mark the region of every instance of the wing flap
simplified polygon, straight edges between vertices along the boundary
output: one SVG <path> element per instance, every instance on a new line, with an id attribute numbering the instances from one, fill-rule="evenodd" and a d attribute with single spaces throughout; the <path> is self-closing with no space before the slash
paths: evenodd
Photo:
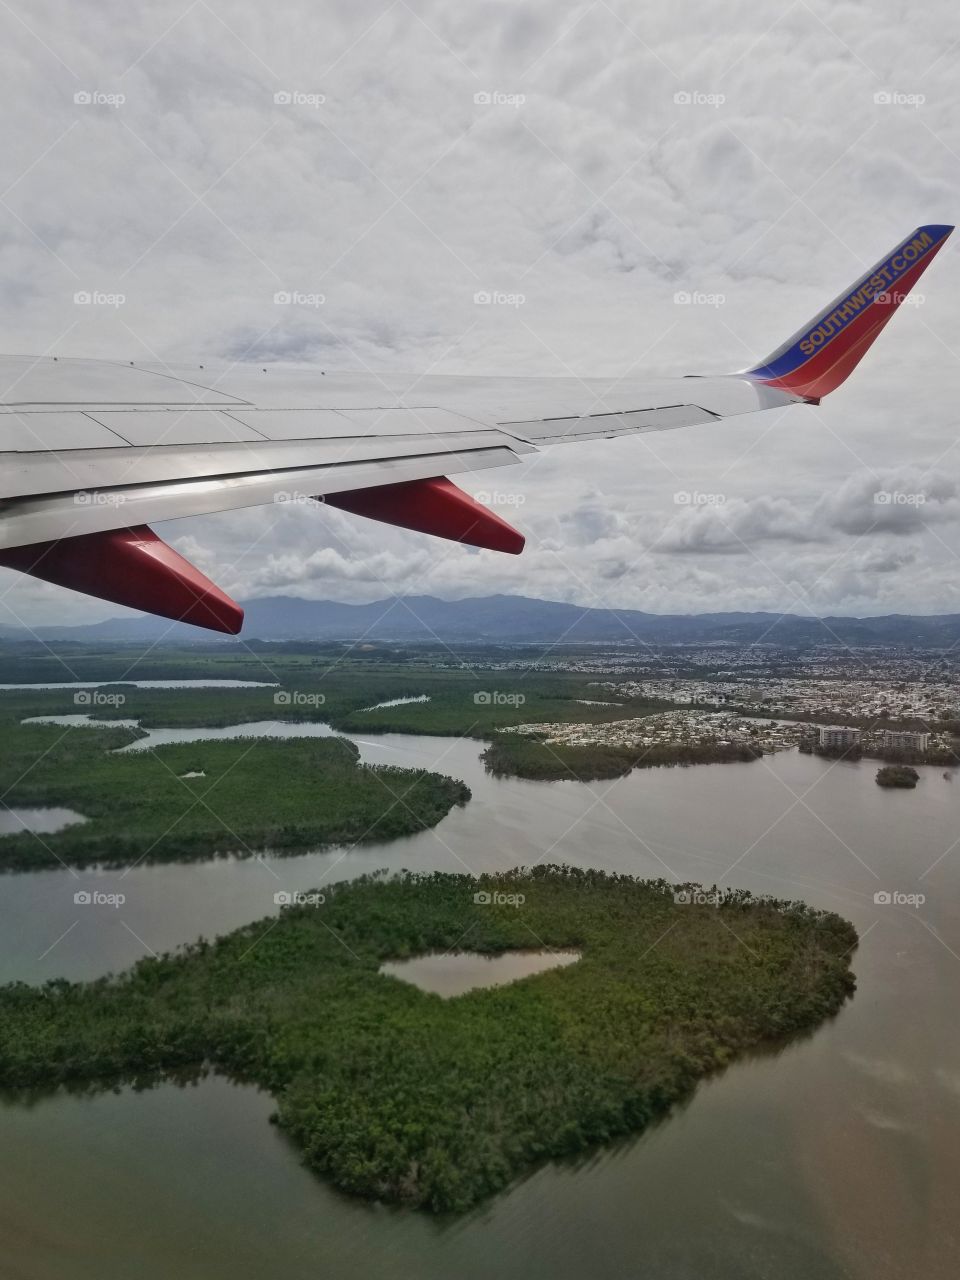
<path id="1" fill-rule="evenodd" d="M 474 448 L 425 450 L 423 446 L 408 456 L 374 456 L 362 461 L 326 461 L 314 466 L 250 472 L 193 479 L 166 480 L 155 484 L 129 484 L 45 494 L 6 502 L 0 512 L 0 548 L 108 530 L 122 524 L 140 524 L 259 505 L 309 503 L 318 494 L 327 495 L 405 481 L 427 479 L 449 472 L 455 473 L 513 464 L 519 461 L 519 450 L 513 441 L 510 447 L 493 443 Z"/>
<path id="2" fill-rule="evenodd" d="M 123 448 L 129 442 L 89 415 L 81 412 L 41 411 L 0 413 L 0 455 L 11 453 L 31 453 L 41 455 L 47 452 L 76 449 L 96 449 Z"/>
<path id="3" fill-rule="evenodd" d="M 396 458 L 414 458 L 424 453 L 467 455 L 476 450 L 507 448 L 519 455 L 536 451 L 531 446 L 502 431 L 488 430 L 429 436 L 348 437 L 331 440 L 293 440 L 222 443 L 191 447 L 162 444 L 151 447 L 61 450 L 31 453 L 0 453 L 3 497 L 0 501 L 0 526 L 3 518 L 3 501 L 22 497 L 127 486 L 135 482 L 152 484 L 264 472 L 285 471 Z"/>
<path id="4" fill-rule="evenodd" d="M 231 415 L 263 436 L 273 440 L 367 436 L 443 435 L 486 428 L 492 424 L 434 405 L 421 406 L 320 409 L 258 409 L 232 411 Z"/>
<path id="5" fill-rule="evenodd" d="M 265 437 L 227 412 L 212 410 L 177 411 L 173 410 L 94 410 L 85 415 L 102 425 L 131 446 L 184 445 L 262 441 Z M 23 417 L 29 419 L 32 415 L 24 413 Z"/>
<path id="6" fill-rule="evenodd" d="M 596 403 L 593 411 L 586 414 L 502 422 L 497 424 L 504 430 L 531 443 L 546 445 L 614 437 L 619 435 L 663 431 L 698 425 L 768 408 L 781 407 L 798 402 L 798 397 L 785 390 L 771 387 L 745 377 L 689 378 L 674 379 L 672 383 L 658 388 L 663 393 L 673 392 L 674 401 L 645 408 L 638 405 L 613 410 L 603 407 L 606 397 Z"/>

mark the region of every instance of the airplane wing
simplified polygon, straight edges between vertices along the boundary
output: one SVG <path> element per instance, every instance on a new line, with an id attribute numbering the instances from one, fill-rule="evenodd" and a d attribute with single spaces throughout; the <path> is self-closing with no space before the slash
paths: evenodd
<path id="1" fill-rule="evenodd" d="M 454 485 L 448 476 L 512 464 L 548 445 L 684 427 L 796 403 L 816 403 L 847 378 L 954 228 L 935 224 L 917 229 L 789 340 L 754 368 L 735 375 L 644 380 L 427 376 L 417 380 L 233 365 L 223 373 L 61 358 L 0 357 L 0 564 L 120 604 L 232 634 L 241 630 L 241 608 L 150 530 L 149 522 L 276 502 L 318 500 L 356 514 L 478 546 L 518 554 L 525 542 L 519 531 Z"/>

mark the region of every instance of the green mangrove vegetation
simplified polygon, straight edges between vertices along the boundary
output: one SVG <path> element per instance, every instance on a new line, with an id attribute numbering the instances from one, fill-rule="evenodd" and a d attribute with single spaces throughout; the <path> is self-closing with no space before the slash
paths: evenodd
<path id="1" fill-rule="evenodd" d="M 267 1089 L 277 1099 L 276 1122 L 298 1147 L 306 1164 L 348 1193 L 437 1211 L 464 1210 L 537 1165 L 637 1132 L 690 1093 L 697 1080 L 751 1049 L 778 1045 L 836 1013 L 855 986 L 849 965 L 858 938 L 853 926 L 836 915 L 739 891 L 722 895 L 677 894 L 677 885 L 563 867 L 540 867 L 477 880 L 459 875 L 368 877 L 328 888 L 323 903 L 291 907 L 211 942 L 202 939 L 176 953 L 147 958 L 125 973 L 82 984 L 57 979 L 38 988 L 19 983 L 0 988 L 0 1087 L 35 1092 L 66 1086 L 94 1091 L 130 1081 L 144 1087 L 182 1072 L 216 1070 Z M 377 971 L 385 960 L 465 946 L 491 954 L 520 947 L 576 949 L 579 962 L 507 985 L 444 999 Z"/>
<path id="2" fill-rule="evenodd" d="M 411 669 L 396 663 L 371 664 L 324 661 L 293 652 L 246 668 L 236 660 L 195 657 L 188 667 L 157 667 L 195 679 L 243 679 L 274 682 L 270 687 L 165 689 L 141 688 L 122 683 L 102 688 L 101 695 L 122 695 L 115 705 L 103 698 L 77 705 L 74 689 L 24 689 L 0 691 L 0 719 L 84 712 L 105 720 L 135 718 L 145 727 L 212 727 L 266 720 L 323 721 L 340 731 L 355 733 L 405 733 L 489 738 L 499 729 L 534 721 L 596 723 L 638 716 L 675 705 L 633 697 L 600 703 L 589 676 L 575 673 L 451 670 L 432 665 Z M 147 679 L 139 664 L 71 659 L 70 669 L 48 670 L 50 680 L 69 680 L 75 672 L 99 674 L 85 678 Z M 424 695 L 428 701 L 389 706 L 377 705 Z M 23 673 L 0 661 L 0 674 Z"/>
<path id="3" fill-rule="evenodd" d="M 908 765 L 900 764 L 885 765 L 878 769 L 875 780 L 878 785 L 885 788 L 901 788 L 912 789 L 917 786 L 920 776 L 917 770 Z"/>
<path id="4" fill-rule="evenodd" d="M 760 752 L 745 744 L 675 742 L 631 747 L 601 744 L 570 744 L 548 743 L 536 737 L 506 734 L 496 738 L 482 755 L 487 770 L 497 776 L 512 776 L 535 780 L 570 780 L 587 781 L 625 776 L 635 768 L 712 763 L 743 762 L 759 758 Z"/>
<path id="5" fill-rule="evenodd" d="M 6 722 L 0 740 L 0 794 L 6 807 L 63 806 L 84 815 L 89 821 L 40 836 L 27 831 L 0 837 L 0 870 L 31 870 L 44 867 L 203 859 L 218 853 L 246 854 L 260 850 L 293 851 L 345 843 L 385 841 L 436 825 L 453 806 L 468 801 L 470 790 L 460 781 L 432 772 L 358 764 L 358 749 L 346 739 L 253 739 L 164 745 L 150 751 L 117 754 L 114 749 L 134 740 L 137 731 Z"/>
<path id="6" fill-rule="evenodd" d="M 150 728 L 217 728 L 234 724 L 322 721 L 343 732 L 444 734 L 483 739 L 527 719 L 600 721 L 638 715 L 652 708 L 640 700 L 587 704 L 593 689 L 585 675 L 506 671 L 497 673 L 418 667 L 413 672 L 400 662 L 364 663 L 283 648 L 280 654 L 177 653 L 134 660 L 126 653 L 68 652 L 69 666 L 52 658 L 4 659 L 2 675 L 64 680 L 82 672 L 92 681 L 119 676 L 121 682 L 100 688 L 35 688 L 0 690 L 0 794 L 6 807 L 64 806 L 90 820 L 53 834 L 17 833 L 0 837 L 0 870 L 189 859 L 268 848 L 281 853 L 357 841 L 383 841 L 434 826 L 452 807 L 470 798 L 464 783 L 436 774 L 357 765 L 355 748 L 343 740 L 258 740 L 165 745 L 143 753 L 115 754 Z M 264 687 L 140 688 L 131 679 L 272 679 Z M 37 716 L 90 716 L 97 728 L 28 723 Z M 612 776 L 580 769 L 559 776 Z M 426 695 L 427 701 L 377 705 Z M 628 771 L 618 758 L 614 772 Z M 558 776 L 527 771 L 520 776 Z"/>

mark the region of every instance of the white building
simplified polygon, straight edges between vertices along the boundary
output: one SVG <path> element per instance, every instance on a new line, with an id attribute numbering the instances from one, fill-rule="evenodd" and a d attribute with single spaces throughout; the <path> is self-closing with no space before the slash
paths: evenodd
<path id="1" fill-rule="evenodd" d="M 834 726 L 819 726 L 819 744 L 821 748 L 834 748 L 847 749 L 860 744 L 861 733 L 857 728 Z"/>
<path id="2" fill-rule="evenodd" d="M 884 749 L 893 751 L 914 752 L 922 753 L 927 751 L 931 734 L 927 732 L 921 732 L 897 730 L 885 730 L 884 735 Z"/>

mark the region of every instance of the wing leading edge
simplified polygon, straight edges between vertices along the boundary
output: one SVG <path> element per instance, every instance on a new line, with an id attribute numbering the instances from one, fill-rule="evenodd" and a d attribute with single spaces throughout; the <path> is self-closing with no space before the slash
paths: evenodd
<path id="1" fill-rule="evenodd" d="M 599 380 L 428 376 L 411 385 L 367 375 L 322 375 L 312 371 L 231 369 L 229 390 L 197 383 L 195 370 L 181 377 L 171 370 L 78 360 L 0 357 L 0 385 L 7 385 L 0 408 L 0 563 L 62 586 L 173 619 L 231 633 L 241 630 L 242 609 L 151 531 L 147 522 L 264 504 L 315 499 L 342 510 L 452 540 L 516 554 L 523 548 L 523 536 L 452 483 L 448 475 L 512 464 L 548 445 L 679 428 L 822 398 L 846 380 L 954 229 L 931 224 L 917 229 L 762 363 L 738 375 L 604 383 Z"/>

